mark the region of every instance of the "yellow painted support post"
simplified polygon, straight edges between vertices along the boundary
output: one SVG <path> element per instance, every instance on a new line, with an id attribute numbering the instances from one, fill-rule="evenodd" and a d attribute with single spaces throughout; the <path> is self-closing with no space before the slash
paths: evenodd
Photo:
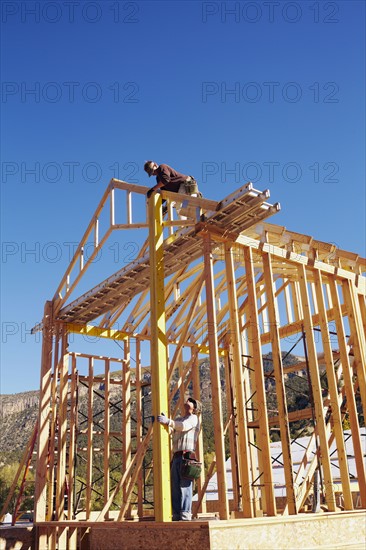
<path id="1" fill-rule="evenodd" d="M 152 413 L 155 417 L 163 412 L 168 415 L 167 351 L 164 284 L 163 237 L 162 214 L 162 200 L 160 194 L 153 194 L 148 201 L 150 273 L 151 337 L 151 379 L 152 401 Z M 156 422 L 154 425 L 153 436 L 154 491 L 155 521 L 171 521 L 170 458 L 169 447 L 169 435 L 167 429 Z"/>
<path id="2" fill-rule="evenodd" d="M 212 392 L 212 407 L 214 426 L 216 456 L 218 493 L 220 519 L 224 520 L 229 519 L 229 510 L 225 464 L 224 432 L 223 427 L 221 394 L 220 371 L 220 365 L 218 352 L 217 331 L 217 326 L 215 304 L 215 296 L 213 270 L 213 261 L 211 247 L 211 240 L 209 234 L 203 234 L 204 266 L 206 289 L 206 299 L 208 330 L 208 340 L 210 359 L 211 382 Z"/>
<path id="3" fill-rule="evenodd" d="M 253 517 L 252 498 L 247 499 L 247 493 L 251 494 L 249 445 L 244 387 L 243 371 L 241 357 L 242 354 L 239 327 L 238 302 L 235 281 L 235 277 L 233 253 L 232 247 L 230 243 L 225 243 L 225 259 L 228 297 L 230 316 L 230 338 L 232 347 L 233 363 L 233 380 L 235 391 L 237 422 L 238 448 L 238 467 L 241 490 L 241 506 L 244 513 L 244 517 Z"/>

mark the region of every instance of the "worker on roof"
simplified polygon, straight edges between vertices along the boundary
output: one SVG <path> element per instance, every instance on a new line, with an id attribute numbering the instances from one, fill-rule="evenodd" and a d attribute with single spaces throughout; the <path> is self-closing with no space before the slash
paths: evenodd
<path id="1" fill-rule="evenodd" d="M 145 162 L 144 169 L 150 177 L 152 176 L 156 176 L 156 183 L 147 193 L 147 197 L 149 198 L 153 192 L 161 188 L 161 189 L 173 192 L 187 194 L 193 196 L 202 196 L 199 192 L 197 182 L 193 176 L 188 176 L 176 171 L 176 170 L 166 164 L 159 165 L 153 161 L 150 160 Z"/>
<path id="2" fill-rule="evenodd" d="M 165 190 L 177 193 L 189 195 L 193 197 L 202 197 L 202 194 L 199 192 L 197 182 L 193 176 L 188 176 L 176 171 L 176 170 L 166 164 L 158 165 L 155 161 L 149 160 L 144 163 L 144 169 L 150 177 L 152 176 L 156 176 L 156 183 L 147 193 L 147 198 L 149 198 L 153 192 L 159 189 Z M 173 202 L 172 204 L 176 209 L 181 219 L 186 219 L 185 215 L 183 215 L 182 206 L 184 205 L 180 202 Z M 195 216 L 195 208 L 191 213 L 189 209 L 184 213 L 189 216 Z M 163 215 L 168 211 L 165 199 L 163 202 Z"/>

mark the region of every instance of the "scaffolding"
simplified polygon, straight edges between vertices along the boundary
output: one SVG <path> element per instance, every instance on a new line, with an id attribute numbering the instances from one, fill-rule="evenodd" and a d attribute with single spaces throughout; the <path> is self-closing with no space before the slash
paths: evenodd
<path id="1" fill-rule="evenodd" d="M 160 190 L 145 201 L 147 188 L 112 179 L 52 299 L 46 302 L 43 321 L 35 330 L 43 331 L 35 506 L 38 548 L 76 548 L 77 530 L 103 522 L 152 519 L 159 523 L 171 521 L 170 482 L 170 444 L 168 430 L 151 420 L 163 411 L 174 418 L 188 392 L 201 399 L 200 364 L 205 357 L 209 364 L 215 456 L 210 467 L 197 482 L 196 517 L 209 511 L 204 494 L 214 470 L 217 478 L 217 501 L 209 507 L 221 520 L 267 516 L 295 515 L 304 510 L 319 478 L 321 506 L 329 512 L 340 511 L 338 494 L 342 494 L 342 509 L 366 508 L 366 476 L 360 429 L 366 405 L 366 298 L 365 259 L 329 244 L 270 223 L 266 220 L 280 209 L 278 204 L 268 204 L 269 191 L 259 192 L 250 182 L 219 202 Z M 137 258 L 85 291 L 85 274 L 116 232 L 134 230 L 144 235 Z M 311 389 L 311 406 L 290 411 L 287 406 L 289 375 L 305 372 Z M 71 335 L 118 342 L 120 353 L 115 356 L 69 350 Z M 291 424 L 306 418 L 313 428 L 300 465 L 293 466 Z M 282 499 L 276 498 L 270 443 L 275 428 L 281 441 L 280 461 L 284 468 L 285 493 Z M 356 489 L 350 474 L 343 427 L 346 418 L 350 427 L 357 473 Z M 303 347 L 305 360 L 285 365 L 284 356 L 300 341 Z M 229 443 L 232 475 L 232 499 L 228 496 L 225 441 Z M 340 474 L 336 484 L 332 474 L 330 448 L 335 440 Z M 276 410 L 268 408 L 268 381 L 270 377 Z M 199 458 L 203 460 L 204 437 L 201 432 L 198 447 Z M 264 356 L 271 358 L 271 372 L 264 370 Z M 167 217 L 162 212 L 163 199 L 168 207 Z M 322 385 L 321 376 L 327 378 L 326 390 Z M 151 404 L 144 406 L 151 392 Z"/>

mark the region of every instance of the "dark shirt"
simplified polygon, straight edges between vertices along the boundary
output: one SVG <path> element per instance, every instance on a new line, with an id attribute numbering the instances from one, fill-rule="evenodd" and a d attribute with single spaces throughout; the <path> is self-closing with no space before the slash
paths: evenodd
<path id="1" fill-rule="evenodd" d="M 185 175 L 178 172 L 169 166 L 165 164 L 161 164 L 157 169 L 157 174 L 156 179 L 158 184 L 163 183 L 162 189 L 173 192 L 178 192 L 181 184 L 185 182 L 188 176 Z"/>

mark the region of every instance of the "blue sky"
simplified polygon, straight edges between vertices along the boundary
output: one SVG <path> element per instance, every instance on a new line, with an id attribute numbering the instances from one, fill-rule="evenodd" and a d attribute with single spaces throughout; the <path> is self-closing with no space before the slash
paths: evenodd
<path id="1" fill-rule="evenodd" d="M 269 221 L 365 256 L 365 5 L 363 1 L 313 2 L 253 1 L 249 2 L 109 1 L 98 2 L 2 2 L 1 185 L 1 232 L 2 238 L 1 299 L 2 353 L 0 393 L 11 393 L 39 388 L 40 339 L 28 333 L 41 318 L 45 301 L 51 299 L 68 264 L 72 245 L 80 239 L 111 177 L 146 185 L 150 183 L 141 166 L 147 158 L 170 164 L 181 172 L 195 175 L 205 197 L 219 201 L 246 181 L 253 181 L 255 188 L 271 190 L 271 202 L 281 202 L 282 211 Z M 122 266 L 111 260 L 105 268 L 110 274 Z M 135 237 L 125 236 L 126 251 Z"/>

